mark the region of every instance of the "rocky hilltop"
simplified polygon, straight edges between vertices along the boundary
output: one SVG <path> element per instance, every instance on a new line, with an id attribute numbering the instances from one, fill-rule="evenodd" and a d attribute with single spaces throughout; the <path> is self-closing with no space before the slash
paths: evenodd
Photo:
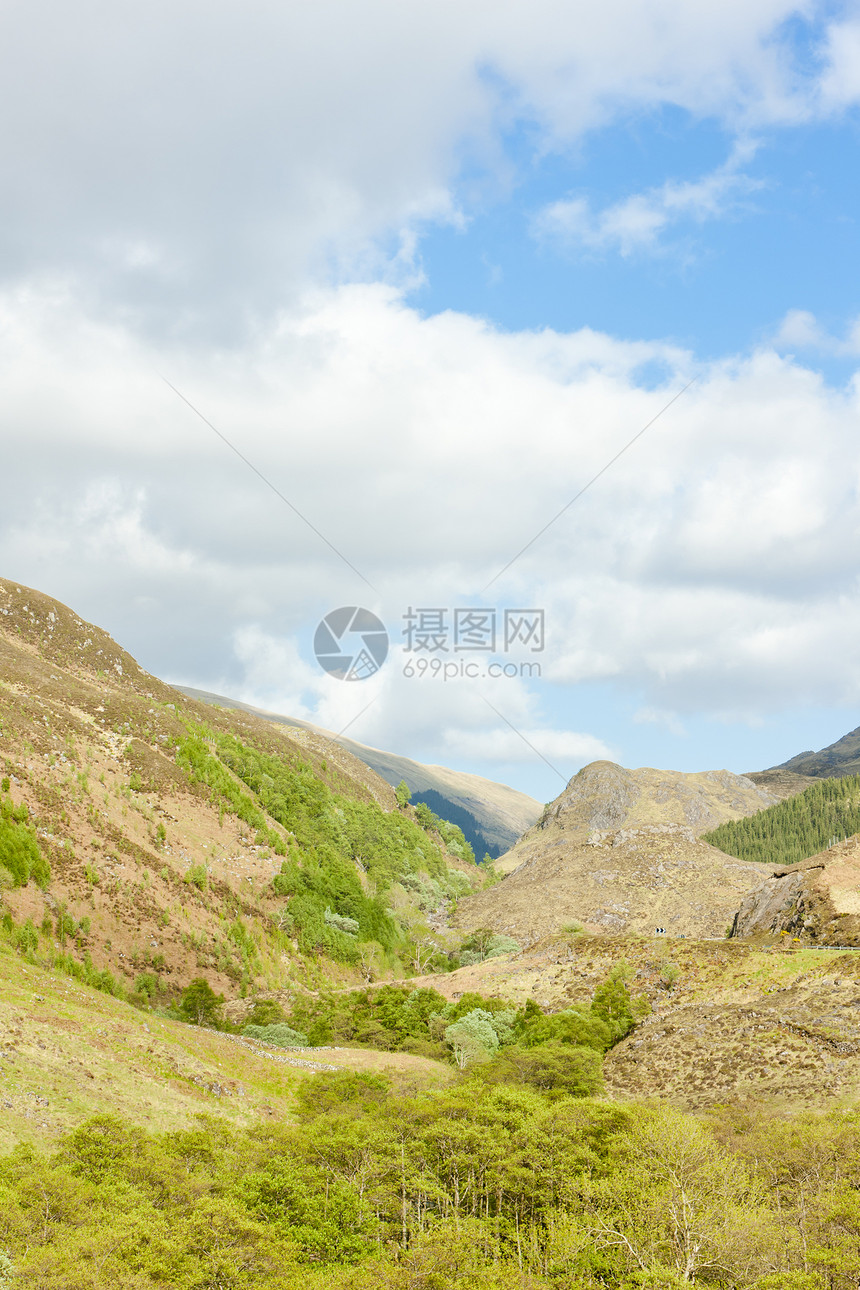
<path id="1" fill-rule="evenodd" d="M 748 815 L 773 804 L 778 799 L 746 778 L 723 770 L 689 774 L 645 768 L 632 771 L 604 760 L 584 767 L 496 868 L 508 875 L 500 885 L 462 901 L 457 915 L 462 927 L 490 926 L 527 944 L 577 921 L 589 932 L 653 933 L 658 926 L 675 935 L 708 937 L 724 935 L 745 895 L 760 886 L 772 869 L 737 860 L 702 842 L 698 835 L 724 821 Z"/>
<path id="2" fill-rule="evenodd" d="M 749 779 L 724 770 L 690 773 L 644 768 L 630 770 L 608 761 L 597 761 L 583 768 L 569 783 L 561 795 L 548 805 L 535 825 L 505 859 L 505 868 L 510 871 L 513 861 L 533 842 L 563 833 L 568 837 L 585 836 L 590 832 L 658 825 L 681 825 L 698 835 L 728 820 L 743 817 L 774 804 L 777 798 L 766 789 L 752 783 Z"/>

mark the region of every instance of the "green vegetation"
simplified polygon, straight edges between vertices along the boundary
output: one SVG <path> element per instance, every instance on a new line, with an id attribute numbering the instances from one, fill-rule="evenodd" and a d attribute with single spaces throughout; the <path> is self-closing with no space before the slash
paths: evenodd
<path id="1" fill-rule="evenodd" d="M 415 793 L 412 798 L 413 804 L 424 803 L 435 815 L 460 828 L 466 842 L 471 848 L 476 858 L 482 856 L 498 857 L 505 848 L 488 837 L 477 817 L 460 804 L 446 797 L 440 792 L 434 789 L 426 789 Z"/>
<path id="2" fill-rule="evenodd" d="M 204 978 L 196 978 L 183 990 L 178 1007 L 178 1014 L 183 1019 L 195 1025 L 206 1025 L 217 1027 L 221 1025 L 221 1006 L 224 1002 L 224 995 L 216 995 Z"/>
<path id="3" fill-rule="evenodd" d="M 297 1123 L 238 1130 L 202 1116 L 191 1129 L 149 1135 L 122 1118 L 102 1114 L 65 1135 L 48 1154 L 23 1145 L 0 1161 L 0 1283 L 27 1290 L 150 1290 L 452 1290 L 639 1290 L 670 1290 L 694 1283 L 735 1290 L 854 1290 L 860 1273 L 860 1124 L 853 1110 L 758 1123 L 726 1112 L 705 1123 L 667 1108 L 610 1104 L 506 1084 L 487 1085 L 468 1075 L 445 1091 L 409 1092 L 376 1075 L 340 1073 L 309 1078 L 297 1091 Z"/>
<path id="4" fill-rule="evenodd" d="M 26 805 L 15 807 L 10 798 L 4 795 L 0 800 L 0 865 L 11 877 L 13 886 L 25 886 L 31 879 L 44 889 L 49 884 L 51 876 L 50 866 L 41 853 L 34 830 L 28 825 L 29 813 Z"/>
<path id="5" fill-rule="evenodd" d="M 402 811 L 386 813 L 373 801 L 360 802 L 334 792 L 302 761 L 291 762 L 243 744 L 235 736 L 189 725 L 189 735 L 178 748 L 177 759 L 194 781 L 207 785 L 220 803 L 255 830 L 258 845 L 268 846 L 285 859 L 273 882 L 274 890 L 286 902 L 279 920 L 279 931 L 295 939 L 302 955 L 324 955 L 340 963 L 360 963 L 362 945 L 373 945 L 393 964 L 401 951 L 407 954 L 414 939 L 408 909 L 429 910 L 472 889 L 464 875 L 447 867 L 439 847 L 427 836 L 426 830 L 439 833 L 452 854 L 474 859 L 458 828 L 438 819 L 424 806 L 424 829 Z M 199 865 L 188 872 L 185 878 L 203 891 L 206 873 Z M 408 914 L 399 918 L 392 909 L 399 897 Z M 272 829 L 266 817 L 278 822 L 285 834 Z M 405 807 L 406 799 L 401 785 L 397 791 Z"/>
<path id="6" fill-rule="evenodd" d="M 826 779 L 775 805 L 746 818 L 725 823 L 702 836 L 706 842 L 742 860 L 788 865 L 813 856 L 837 842 L 860 832 L 860 776 L 849 776 L 838 779 Z"/>
<path id="7" fill-rule="evenodd" d="M 460 965 L 465 966 L 507 953 L 520 951 L 521 946 L 515 939 L 503 934 L 497 934 L 488 928 L 479 928 L 467 936 L 462 942 L 458 956 Z"/>
<path id="8" fill-rule="evenodd" d="M 404 808 L 410 803 L 412 795 L 408 785 L 405 780 L 401 780 L 395 789 L 395 795 L 396 801 L 399 807 Z"/>
<path id="9" fill-rule="evenodd" d="M 467 842 L 462 829 L 432 811 L 426 803 L 418 800 L 414 809 L 419 823 L 425 831 L 439 833 L 449 853 L 468 863 L 476 863 L 474 851 L 471 845 Z"/>
<path id="10" fill-rule="evenodd" d="M 349 864 L 330 848 L 305 855 L 301 864 L 296 861 L 285 861 L 272 883 L 276 893 L 288 900 L 282 919 L 282 927 L 296 936 L 301 951 L 306 954 L 323 953 L 336 960 L 353 963 L 358 959 L 357 941 L 375 941 L 385 949 L 394 949 L 399 931 L 380 899 L 366 895 L 355 866 Z"/>
<path id="11" fill-rule="evenodd" d="M 391 985 L 367 990 L 298 997 L 286 1022 L 312 1045 L 337 1044 L 361 1044 L 388 1051 L 404 1051 L 453 1061 L 460 1069 L 487 1064 L 483 1077 L 490 1082 L 512 1080 L 528 1084 L 536 1077 L 540 1087 L 549 1087 L 532 1051 L 550 1044 L 550 1052 L 569 1065 L 577 1090 L 593 1093 L 601 1086 L 601 1055 L 626 1035 L 648 1010 L 645 1001 L 631 999 L 626 982 L 626 971 L 622 964 L 596 989 L 591 1005 L 548 1015 L 532 1000 L 519 1010 L 507 1001 L 469 993 L 449 1003 L 435 989 Z"/>
<path id="12" fill-rule="evenodd" d="M 308 1046 L 308 1037 L 292 1028 L 285 1023 L 281 1022 L 267 1025 L 257 1025 L 249 1024 L 244 1027 L 243 1032 L 246 1036 L 257 1039 L 276 1046 L 285 1048 L 304 1047 Z"/>

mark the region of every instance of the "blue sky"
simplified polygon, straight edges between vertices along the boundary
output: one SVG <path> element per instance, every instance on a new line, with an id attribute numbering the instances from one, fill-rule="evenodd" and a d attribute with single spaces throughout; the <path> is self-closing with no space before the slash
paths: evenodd
<path id="1" fill-rule="evenodd" d="M 840 336 L 859 309 L 857 277 L 848 267 L 856 264 L 860 197 L 857 120 L 762 133 L 755 140 L 757 151 L 743 170 L 750 187 L 730 197 L 719 217 L 682 217 L 669 226 L 656 247 L 633 248 L 627 252 L 554 242 L 535 234 L 534 222 L 544 206 L 569 195 L 586 199 L 599 211 L 622 201 L 632 193 L 659 190 L 666 181 L 694 181 L 720 167 L 732 151 L 732 138 L 713 122 L 698 121 L 674 110 L 636 122 L 595 132 L 575 154 L 532 160 L 511 192 L 476 209 L 461 228 L 436 228 L 422 238 L 419 255 L 426 280 L 414 293 L 415 303 L 427 313 L 450 308 L 484 316 L 505 329 L 553 327 L 563 331 L 588 326 L 620 337 L 670 339 L 706 360 L 748 349 L 772 337 L 786 313 L 796 308 L 811 311 L 826 330 Z M 844 363 L 827 374 L 844 381 L 849 369 Z M 510 140 L 512 155 L 521 156 L 521 140 Z"/>
<path id="2" fill-rule="evenodd" d="M 596 757 L 686 769 L 755 769 L 829 742 L 860 723 L 858 547 L 860 9 L 854 4 L 612 0 L 599 8 L 570 0 L 320 2 L 315 5 L 181 1 L 106 12 L 93 0 L 73 15 L 53 0 L 8 5 L 0 22 L 0 200 L 6 216 L 0 236 L 0 437 L 7 487 L 0 527 L 0 571 L 75 606 L 166 679 L 222 691 L 408 755 L 506 780 L 547 801 L 579 766 Z M 409 678 L 398 628 L 408 607 L 544 608 L 547 626 L 541 677 Z M 388 625 L 394 647 L 379 674 L 351 685 L 324 675 L 313 657 L 314 630 L 326 611 L 364 604 Z M 486 583 L 691 380 L 690 388 L 496 583 Z M 203 423 L 198 408 L 293 506 L 292 510 Z"/>

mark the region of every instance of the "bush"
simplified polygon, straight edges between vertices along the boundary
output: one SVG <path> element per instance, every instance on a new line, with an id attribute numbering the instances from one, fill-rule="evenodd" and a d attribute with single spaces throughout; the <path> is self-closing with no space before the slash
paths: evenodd
<path id="1" fill-rule="evenodd" d="M 302 1048 L 308 1046 L 308 1036 L 295 1030 L 284 1022 L 267 1025 L 246 1024 L 243 1030 L 243 1035 L 284 1048 Z"/>
<path id="2" fill-rule="evenodd" d="M 447 1027 L 444 1033 L 445 1042 L 451 1048 L 457 1065 L 462 1069 L 475 1063 L 485 1061 L 498 1052 L 500 1045 L 499 1037 L 492 1023 L 492 1014 L 480 1009 L 475 1009 Z"/>
<path id="3" fill-rule="evenodd" d="M 198 890 L 203 891 L 208 887 L 208 874 L 206 868 L 200 863 L 189 868 L 185 875 L 185 881 L 195 886 Z"/>
<path id="4" fill-rule="evenodd" d="M 280 1004 L 274 1000 L 261 1000 L 256 1001 L 251 1011 L 246 1018 L 246 1025 L 265 1026 L 286 1021 L 286 1016 Z"/>
<path id="5" fill-rule="evenodd" d="M 524 1083 L 552 1096 L 588 1097 L 599 1093 L 602 1088 L 602 1056 L 593 1048 L 552 1040 L 536 1048 L 526 1048 L 517 1044 L 506 1048 L 494 1060 L 480 1069 L 480 1077 L 489 1082 Z"/>
<path id="6" fill-rule="evenodd" d="M 401 780 L 395 790 L 395 795 L 398 806 L 404 808 L 410 803 L 412 795 L 408 785 L 405 780 Z"/>
<path id="7" fill-rule="evenodd" d="M 138 975 L 134 984 L 134 990 L 137 995 L 141 996 L 150 1003 L 157 997 L 160 992 L 160 980 L 157 974 L 148 972 Z"/>
<path id="8" fill-rule="evenodd" d="M 327 906 L 324 915 L 324 920 L 327 925 L 335 928 L 348 935 L 355 936 L 359 933 L 360 927 L 358 920 L 334 912 Z"/>

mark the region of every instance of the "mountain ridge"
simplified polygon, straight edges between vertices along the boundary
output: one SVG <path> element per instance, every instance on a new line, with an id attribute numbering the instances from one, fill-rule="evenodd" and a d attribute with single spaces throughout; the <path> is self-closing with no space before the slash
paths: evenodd
<path id="1" fill-rule="evenodd" d="M 483 841 L 483 850 L 475 849 L 476 859 L 481 860 L 486 849 L 494 858 L 510 848 L 541 814 L 543 805 L 520 791 L 469 772 L 456 771 L 439 765 L 419 763 L 408 757 L 382 750 L 325 730 L 301 719 L 275 713 L 222 695 L 185 686 L 175 686 L 181 693 L 204 703 L 250 712 L 266 720 L 303 730 L 337 743 L 371 768 L 393 788 L 404 779 L 414 795 L 434 792 L 475 818 Z"/>

